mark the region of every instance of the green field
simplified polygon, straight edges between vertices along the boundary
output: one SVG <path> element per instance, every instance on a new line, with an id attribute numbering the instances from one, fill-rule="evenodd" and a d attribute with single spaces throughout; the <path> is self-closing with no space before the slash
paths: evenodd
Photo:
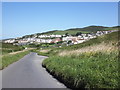
<path id="1" fill-rule="evenodd" d="M 93 32 L 94 33 L 98 31 L 99 29 L 99 31 L 110 30 L 114 30 L 118 29 L 117 25 L 116 27 L 111 27 L 97 26 L 86 26 L 88 27 L 80 28 L 73 28 L 65 30 L 54 30 L 46 32 L 40 33 L 36 33 L 37 36 L 38 35 L 51 35 L 52 34 L 57 35 L 55 34 L 63 35 L 67 33 L 71 35 L 77 35 L 75 34 L 79 32 L 84 33 L 92 33 Z M 33 35 L 27 35 L 22 37 L 33 37 L 35 34 L 31 34 Z"/>
<path id="2" fill-rule="evenodd" d="M 56 34 L 61 35 L 63 35 L 67 33 L 73 35 L 74 35 L 78 32 L 86 33 L 90 33 L 87 31 L 81 31 L 77 30 L 75 31 L 72 30 L 68 31 L 55 31 L 52 33 L 47 33 L 47 35 L 55 34 L 56 36 Z"/>
<path id="3" fill-rule="evenodd" d="M 112 33 L 95 38 L 80 44 L 66 47 L 58 48 L 51 48 L 43 50 L 41 50 L 41 52 L 36 51 L 40 54 L 49 56 L 50 57 L 43 61 L 43 67 L 45 67 L 50 73 L 67 86 L 71 88 L 118 88 L 118 83 L 120 80 L 120 78 L 118 72 L 118 53 L 119 55 L 118 48 L 118 32 L 114 32 Z"/>
<path id="4" fill-rule="evenodd" d="M 87 26 L 89 27 L 79 28 L 75 28 L 64 30 L 61 31 L 61 30 L 50 31 L 43 33 L 40 34 L 45 34 L 49 35 L 54 34 L 58 34 L 63 35 L 67 33 L 73 35 L 74 35 L 78 32 L 85 33 L 90 33 L 94 32 L 94 33 L 98 31 L 99 29 L 99 31 L 110 30 L 115 30 L 118 28 L 116 27 L 112 28 L 114 27 L 110 27 L 96 26 Z M 39 35 L 39 34 L 38 33 L 38 35 Z"/>
<path id="5" fill-rule="evenodd" d="M 20 51 L 24 49 L 24 47 L 15 45 L 9 43 L 0 43 L 1 44 L 2 44 L 2 53 L 3 55 L 6 54 L 13 52 Z"/>

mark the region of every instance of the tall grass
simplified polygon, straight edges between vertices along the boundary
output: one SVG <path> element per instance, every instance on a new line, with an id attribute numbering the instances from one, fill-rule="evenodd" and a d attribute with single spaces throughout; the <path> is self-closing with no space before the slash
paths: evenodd
<path id="1" fill-rule="evenodd" d="M 73 55 L 77 55 L 87 52 L 91 53 L 94 52 L 92 53 L 97 52 L 101 52 L 106 53 L 107 52 L 108 53 L 115 50 L 118 50 L 118 47 L 113 46 L 112 43 L 107 44 L 109 43 L 99 43 L 101 44 L 93 45 L 92 45 L 88 47 L 79 48 L 76 50 L 71 50 L 67 51 L 69 50 L 64 50 L 57 54 L 60 56 L 66 56 Z"/>
<path id="2" fill-rule="evenodd" d="M 118 86 L 118 80 L 120 80 L 119 76 L 118 75 L 118 52 L 114 51 L 116 52 L 106 53 L 99 52 L 93 53 L 83 53 L 77 56 L 73 55 L 69 56 L 54 56 L 47 59 L 43 62 L 43 66 L 45 66 L 48 70 L 51 73 L 64 82 L 68 87 L 73 88 L 107 88 L 117 88 Z"/>
<path id="3" fill-rule="evenodd" d="M 65 85 L 71 88 L 118 88 L 119 86 L 118 81 L 119 83 L 120 79 L 118 72 L 118 57 L 119 53 L 118 48 L 118 32 L 113 32 L 113 33 L 101 36 L 90 40 L 80 44 L 66 47 L 52 49 L 47 52 L 41 52 L 45 55 L 49 56 L 50 57 L 43 61 L 43 67 L 44 67 L 54 76 L 64 83 L 65 83 Z"/>

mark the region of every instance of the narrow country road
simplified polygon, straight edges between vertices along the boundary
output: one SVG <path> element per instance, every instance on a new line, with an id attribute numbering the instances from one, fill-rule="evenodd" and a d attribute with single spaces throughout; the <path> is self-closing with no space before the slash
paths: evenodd
<path id="1" fill-rule="evenodd" d="M 2 88 L 66 88 L 66 87 L 55 79 L 50 75 L 47 72 L 42 66 L 42 61 L 46 58 L 48 58 L 44 56 L 40 56 L 35 53 L 31 52 L 31 53 L 25 56 L 20 60 L 10 65 L 6 68 L 3 70 L 2 71 Z"/>

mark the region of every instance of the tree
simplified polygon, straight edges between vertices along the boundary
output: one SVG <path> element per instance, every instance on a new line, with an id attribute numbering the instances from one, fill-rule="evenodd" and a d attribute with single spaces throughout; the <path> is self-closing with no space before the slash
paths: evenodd
<path id="1" fill-rule="evenodd" d="M 76 35 L 77 36 L 81 35 L 82 33 L 81 32 L 77 32 Z"/>
<path id="2" fill-rule="evenodd" d="M 61 41 L 57 42 L 57 44 L 62 44 L 63 42 L 64 41 Z"/>
<path id="3" fill-rule="evenodd" d="M 69 44 L 73 42 L 70 40 L 66 43 Z"/>
<path id="4" fill-rule="evenodd" d="M 69 36 L 69 34 L 67 33 L 65 33 L 65 36 Z"/>

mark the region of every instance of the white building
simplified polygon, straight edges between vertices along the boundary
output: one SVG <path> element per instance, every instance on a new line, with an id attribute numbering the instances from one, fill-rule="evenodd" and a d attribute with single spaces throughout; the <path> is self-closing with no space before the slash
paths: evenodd
<path id="1" fill-rule="evenodd" d="M 15 39 L 8 39 L 10 40 L 6 40 L 3 42 L 8 43 L 14 43 L 15 41 Z"/>

